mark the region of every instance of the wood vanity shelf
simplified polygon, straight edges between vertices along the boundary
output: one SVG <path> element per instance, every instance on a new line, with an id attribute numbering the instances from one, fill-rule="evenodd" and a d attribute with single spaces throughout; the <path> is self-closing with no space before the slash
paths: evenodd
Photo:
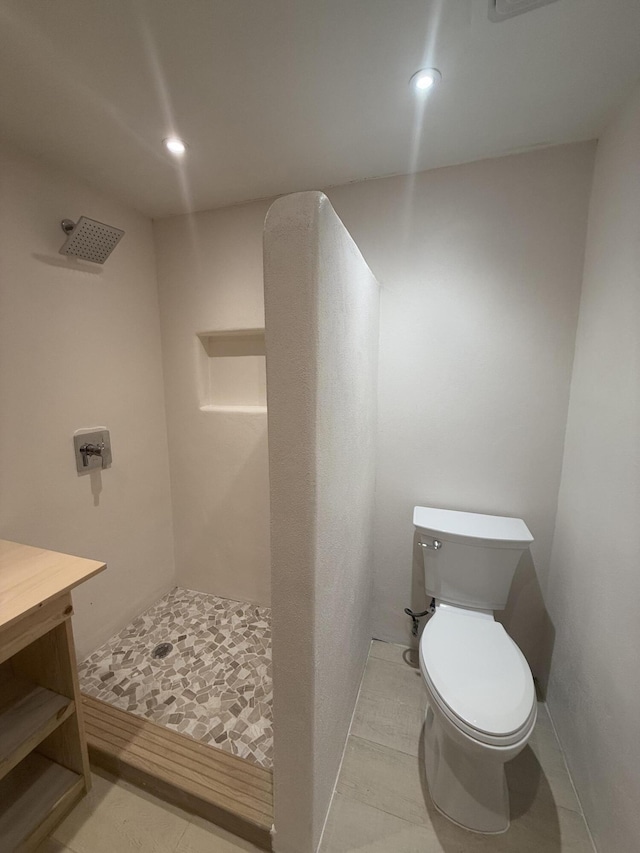
<path id="1" fill-rule="evenodd" d="M 71 622 L 73 613 L 70 590 L 104 569 L 104 563 L 32 547 L 0 539 L 0 850 L 4 853 L 26 853 L 35 849 L 88 791 L 91 785 Z"/>

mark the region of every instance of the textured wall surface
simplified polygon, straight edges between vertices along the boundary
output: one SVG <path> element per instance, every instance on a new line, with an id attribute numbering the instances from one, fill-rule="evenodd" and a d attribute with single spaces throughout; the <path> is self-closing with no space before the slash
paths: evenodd
<path id="1" fill-rule="evenodd" d="M 592 832 L 600 853 L 627 853 L 640 845 L 640 745 L 638 715 L 640 704 L 640 622 L 638 614 L 640 591 L 640 89 L 599 141 L 590 211 L 585 268 L 556 530 L 554 538 L 548 601 L 557 636 L 547 700 Z"/>
<path id="2" fill-rule="evenodd" d="M 375 451 L 374 446 L 378 332 L 378 285 L 353 241 L 322 193 L 309 192 L 292 195 L 276 201 L 269 211 L 264 234 L 273 585 L 275 780 L 275 849 L 280 853 L 312 853 L 318 843 L 340 762 L 371 635 L 370 619 Z"/>
<path id="3" fill-rule="evenodd" d="M 174 525 L 176 568 L 180 585 L 232 599 L 268 605 L 270 601 L 268 457 L 266 412 L 201 411 L 206 399 L 206 353 L 195 333 L 223 329 L 264 327 L 261 233 L 268 201 L 223 210 L 161 220 L 154 223 L 162 328 L 162 340 Z M 253 241 L 245 239 L 247 233 L 255 235 Z"/>
<path id="4" fill-rule="evenodd" d="M 8 150 L 0 153 L 0 531 L 1 537 L 107 561 L 108 570 L 74 591 L 76 640 L 80 656 L 98 646 L 169 589 L 175 583 L 158 306 L 151 221 L 63 174 Z M 122 228 L 127 232 L 104 266 L 75 263 L 57 253 L 65 238 L 59 224 L 62 218 L 76 219 L 83 214 Z M 77 476 L 72 439 L 75 429 L 99 425 L 110 428 L 114 466 L 101 473 Z"/>
<path id="5" fill-rule="evenodd" d="M 581 282 L 595 142 L 557 147 L 418 174 L 351 184 L 327 190 L 327 194 L 381 284 L 379 403 L 373 635 L 397 642 L 410 642 L 410 624 L 402 608 L 424 609 L 423 568 L 413 545 L 412 506 L 418 504 L 524 517 L 537 541 L 519 566 L 504 621 L 544 683 L 555 636 L 544 602 L 558 491 Z M 220 258 L 215 276 L 226 277 L 255 297 L 261 286 L 262 217 L 267 205 L 263 201 L 204 215 L 220 234 L 207 230 L 216 248 L 202 270 Z M 184 227 L 172 275 L 182 283 L 188 231 Z M 163 221 L 162 241 L 178 220 Z M 182 293 L 176 283 L 175 298 L 178 304 Z M 167 383 L 179 383 L 169 375 L 166 361 Z M 196 227 L 196 245 L 203 245 Z"/>
<path id="6" fill-rule="evenodd" d="M 414 504 L 523 517 L 537 540 L 519 566 L 504 621 L 538 675 L 545 680 L 554 633 L 542 603 L 555 517 L 583 263 L 587 213 L 595 147 L 594 143 L 558 147 L 419 174 L 354 184 L 328 191 L 329 197 L 381 284 L 379 424 L 375 538 L 374 634 L 379 638 L 399 642 L 410 641 L 410 624 L 402 608 L 424 609 L 423 567 L 413 543 L 412 510 Z"/>

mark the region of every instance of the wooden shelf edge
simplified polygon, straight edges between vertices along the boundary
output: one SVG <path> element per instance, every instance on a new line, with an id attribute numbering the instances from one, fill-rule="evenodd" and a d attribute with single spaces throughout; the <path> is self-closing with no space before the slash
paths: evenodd
<path id="1" fill-rule="evenodd" d="M 84 778 L 37 753 L 32 753 L 0 782 L 0 849 L 28 853 L 36 848 L 86 792 Z"/>
<path id="2" fill-rule="evenodd" d="M 84 779 L 80 776 L 75 783 L 68 788 L 48 814 L 41 824 L 33 830 L 20 849 L 20 853 L 35 853 L 43 842 L 72 810 L 87 793 Z"/>
<path id="3" fill-rule="evenodd" d="M 0 781 L 21 761 L 75 712 L 75 704 L 73 700 L 45 688 L 25 682 L 17 682 L 3 685 L 4 705 L 0 710 Z"/>

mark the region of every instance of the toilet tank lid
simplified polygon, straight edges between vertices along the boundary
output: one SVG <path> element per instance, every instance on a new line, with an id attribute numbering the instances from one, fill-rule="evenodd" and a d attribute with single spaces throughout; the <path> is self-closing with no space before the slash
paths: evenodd
<path id="1" fill-rule="evenodd" d="M 432 535 L 438 535 L 460 541 L 466 540 L 502 543 L 525 548 L 533 541 L 533 537 L 523 519 L 416 506 L 413 515 L 413 523 L 416 528 Z"/>

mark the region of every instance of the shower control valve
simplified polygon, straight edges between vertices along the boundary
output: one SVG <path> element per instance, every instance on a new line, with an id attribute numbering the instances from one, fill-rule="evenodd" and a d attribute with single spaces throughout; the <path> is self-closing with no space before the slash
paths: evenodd
<path id="1" fill-rule="evenodd" d="M 106 469 L 111 465 L 112 459 L 110 434 L 108 429 L 104 427 L 97 427 L 77 431 L 73 436 L 75 460 L 78 474 L 86 474 L 96 469 Z"/>
<path id="2" fill-rule="evenodd" d="M 88 467 L 90 456 L 100 456 L 102 459 L 102 453 L 105 448 L 105 443 L 102 442 L 98 444 L 86 443 L 80 446 L 79 450 L 83 461 L 83 467 Z"/>

